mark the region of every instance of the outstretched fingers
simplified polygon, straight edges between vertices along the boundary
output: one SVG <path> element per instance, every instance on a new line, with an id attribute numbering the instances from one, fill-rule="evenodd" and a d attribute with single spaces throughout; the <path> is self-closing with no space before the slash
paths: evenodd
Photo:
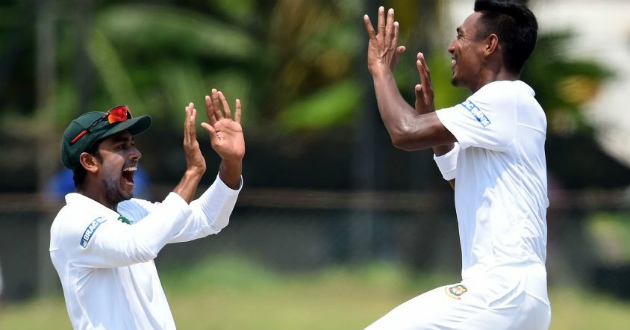
<path id="1" fill-rule="evenodd" d="M 384 36 L 385 34 L 386 29 L 386 25 L 384 13 L 384 7 L 380 6 L 378 10 L 378 17 L 377 21 L 378 27 L 378 35 Z"/>
<path id="2" fill-rule="evenodd" d="M 398 44 L 399 32 L 399 23 L 397 22 L 393 22 L 392 27 L 393 25 L 392 38 L 392 45 L 395 46 Z M 397 47 L 397 55 L 399 52 L 399 48 L 401 47 Z M 392 21 L 393 19 L 393 8 L 392 11 Z"/>
<path id="3" fill-rule="evenodd" d="M 220 92 L 215 89 L 212 89 L 212 103 L 213 105 L 215 118 L 217 121 L 223 118 L 223 114 L 222 114 L 219 102 L 219 94 Z"/>
<path id="4" fill-rule="evenodd" d="M 420 77 L 421 82 L 415 86 L 415 91 L 416 101 L 415 105 L 416 111 L 420 114 L 422 114 L 430 112 L 435 111 L 434 104 L 434 93 L 430 78 L 430 72 L 423 54 L 418 52 L 416 64 Z"/>
<path id="5" fill-rule="evenodd" d="M 425 107 L 424 100 L 423 89 L 421 84 L 416 84 L 414 89 L 415 93 L 415 109 L 418 114 L 422 114 L 424 111 Z"/>
<path id="6" fill-rule="evenodd" d="M 387 17 L 385 17 L 385 10 L 382 6 L 378 8 L 377 25 L 379 31 L 375 31 L 375 30 L 371 21 L 368 15 L 364 14 L 363 18 L 366 31 L 370 39 L 375 39 L 379 36 L 381 36 L 385 42 L 386 46 L 396 45 L 398 41 L 398 22 L 394 22 L 394 11 L 391 7 L 387 13 Z"/>
<path id="7" fill-rule="evenodd" d="M 241 100 L 236 99 L 236 106 L 234 112 L 232 110 L 223 92 L 213 89 L 211 96 L 206 96 L 205 99 L 207 114 L 209 121 L 209 125 L 214 128 L 215 124 L 223 119 L 228 119 L 240 123 L 242 114 Z M 207 129 L 203 123 L 202 126 Z"/>
<path id="8" fill-rule="evenodd" d="M 214 125 L 217 121 L 214 114 L 214 108 L 211 97 L 208 95 L 206 95 L 205 98 L 206 111 L 206 115 L 211 125 Z"/>
<path id="9" fill-rule="evenodd" d="M 417 58 L 417 62 L 416 62 L 424 92 L 429 93 L 433 91 L 433 89 L 430 78 L 430 71 L 427 64 L 423 54 L 422 53 L 418 53 Z"/>
<path id="10" fill-rule="evenodd" d="M 387 14 L 385 36 L 385 43 L 387 47 L 396 47 L 397 43 L 397 27 L 398 23 L 394 21 L 394 9 L 390 7 Z"/>
<path id="11" fill-rule="evenodd" d="M 191 145 L 196 139 L 196 129 L 195 125 L 196 121 L 196 110 L 192 102 L 185 108 L 186 116 L 184 126 L 184 144 L 187 146 Z"/>
<path id="12" fill-rule="evenodd" d="M 193 103 L 192 102 L 185 108 L 186 116 L 184 123 L 184 139 L 183 146 L 185 158 L 186 159 L 187 171 L 192 171 L 197 174 L 201 175 L 205 173 L 206 167 L 205 160 L 200 150 L 196 135 L 196 118 L 197 112 Z"/>
<path id="13" fill-rule="evenodd" d="M 399 23 L 394 21 L 393 26 L 393 38 L 392 42 L 390 46 L 395 48 L 392 61 L 390 63 L 390 69 L 393 71 L 396 64 L 402 54 L 405 50 L 405 46 L 397 46 L 398 42 L 399 34 Z"/>
<path id="14" fill-rule="evenodd" d="M 234 121 L 240 124 L 241 120 L 241 103 L 240 99 L 236 99 L 236 108 L 235 112 Z"/>
<path id="15" fill-rule="evenodd" d="M 371 40 L 374 39 L 375 41 L 376 37 L 376 33 L 374 29 L 370 19 L 368 15 L 366 13 L 363 18 L 366 30 L 368 35 Z"/>
<path id="16" fill-rule="evenodd" d="M 225 118 L 230 119 L 231 119 L 231 111 L 228 103 L 224 95 L 220 90 L 218 93 L 218 95 L 223 107 L 223 110 L 225 114 Z"/>

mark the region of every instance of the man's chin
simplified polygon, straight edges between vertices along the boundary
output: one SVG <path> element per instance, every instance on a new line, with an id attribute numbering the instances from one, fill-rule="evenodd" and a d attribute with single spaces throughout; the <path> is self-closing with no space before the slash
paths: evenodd
<path id="1" fill-rule="evenodd" d="M 459 83 L 456 77 L 454 76 L 452 76 L 450 80 L 451 84 L 455 87 L 459 87 L 458 83 Z"/>
<path id="2" fill-rule="evenodd" d="M 120 202 L 124 201 L 129 200 L 134 196 L 132 191 L 121 190 L 120 192 L 119 190 L 119 196 Z"/>

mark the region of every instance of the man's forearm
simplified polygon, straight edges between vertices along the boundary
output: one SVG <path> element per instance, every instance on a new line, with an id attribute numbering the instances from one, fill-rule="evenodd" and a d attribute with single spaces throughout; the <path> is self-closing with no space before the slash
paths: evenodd
<path id="1" fill-rule="evenodd" d="M 173 190 L 173 192 L 181 196 L 187 203 L 191 202 L 195 194 L 198 184 L 201 180 L 202 174 L 198 173 L 194 171 L 186 171 L 184 175 L 177 186 Z"/>
<path id="2" fill-rule="evenodd" d="M 242 161 L 232 161 L 222 160 L 220 164 L 219 171 L 219 176 L 222 181 L 229 187 L 236 190 L 240 187 L 242 171 Z"/>
<path id="3" fill-rule="evenodd" d="M 417 115 L 411 106 L 404 100 L 399 91 L 395 80 L 391 72 L 387 72 L 373 76 L 375 92 L 378 106 L 381 117 L 387 130 L 392 138 L 404 133 L 406 128 Z"/>

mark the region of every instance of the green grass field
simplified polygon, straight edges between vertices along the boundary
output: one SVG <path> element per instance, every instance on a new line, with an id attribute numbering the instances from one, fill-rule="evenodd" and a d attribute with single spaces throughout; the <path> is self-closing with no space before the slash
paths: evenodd
<path id="1" fill-rule="evenodd" d="M 222 259 L 200 264 L 192 268 L 162 272 L 162 280 L 179 330 L 304 330 L 361 329 L 400 303 L 433 287 L 457 281 L 452 275 L 439 275 L 423 276 L 408 273 L 397 267 L 384 264 L 375 264 L 363 267 L 347 268 L 330 268 L 304 274 L 290 274 L 276 273 L 239 259 Z M 626 329 L 630 321 L 630 303 L 619 301 L 592 293 L 571 289 L 551 288 L 553 315 L 551 330 L 613 330 Z M 0 313 L 0 330 L 64 330 L 71 329 L 62 297 L 58 297 L 2 306 Z"/>

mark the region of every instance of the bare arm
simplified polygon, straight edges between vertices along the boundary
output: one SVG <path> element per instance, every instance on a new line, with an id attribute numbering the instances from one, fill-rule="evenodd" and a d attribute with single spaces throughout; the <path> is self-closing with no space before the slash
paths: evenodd
<path id="1" fill-rule="evenodd" d="M 431 112 L 423 114 L 419 114 L 403 99 L 398 90 L 392 74 L 390 73 L 377 76 L 373 76 L 378 106 L 381 117 L 390 135 L 393 144 L 398 148 L 409 151 L 424 149 L 432 147 L 439 146 L 455 142 L 455 138 L 441 123 L 435 112 Z"/>
<path id="2" fill-rule="evenodd" d="M 378 107 L 381 117 L 389 133 L 393 143 L 398 148 L 409 151 L 435 147 L 446 146 L 442 148 L 438 148 L 438 152 L 443 152 L 457 140 L 441 123 L 435 112 L 424 109 L 420 113 L 413 108 L 402 98 L 393 75 L 392 70 L 400 54 L 404 50 L 404 46 L 397 46 L 398 32 L 398 22 L 394 21 L 394 9 L 389 9 L 386 22 L 383 7 L 379 7 L 378 16 L 378 35 L 375 31 L 368 16 L 364 15 L 364 21 L 369 38 L 368 55 L 368 68 L 373 78 Z M 425 82 L 427 88 L 421 88 L 420 92 L 427 93 L 427 99 L 423 101 L 428 106 L 433 107 L 433 92 L 429 81 L 428 70 L 424 73 L 428 76 Z"/>
<path id="3" fill-rule="evenodd" d="M 179 183 L 173 190 L 173 192 L 181 196 L 187 203 L 191 202 L 195 194 L 197 186 L 206 170 L 206 165 L 205 160 L 200 150 L 198 142 L 196 138 L 196 111 L 193 104 L 191 102 L 186 108 L 186 116 L 184 124 L 184 140 L 183 144 L 187 167 L 186 171 Z"/>
<path id="4" fill-rule="evenodd" d="M 416 64 L 420 77 L 421 83 L 415 86 L 415 94 L 416 98 L 415 105 L 415 109 L 418 114 L 431 113 L 435 112 L 434 97 L 434 92 L 430 77 L 430 71 L 428 66 L 422 53 L 418 53 Z M 433 153 L 438 157 L 449 153 L 454 147 L 454 143 L 446 143 L 448 144 L 433 146 Z M 448 181 L 451 187 L 455 190 L 455 179 L 449 180 Z"/>
<path id="5" fill-rule="evenodd" d="M 420 77 L 421 83 L 415 86 L 415 94 L 416 98 L 415 105 L 416 112 L 419 114 L 423 114 L 435 112 L 434 97 L 434 92 L 430 77 L 430 71 L 423 54 L 418 52 L 416 64 Z M 448 143 L 448 144 L 433 146 L 434 155 L 439 156 L 444 155 L 453 149 L 453 143 Z"/>

